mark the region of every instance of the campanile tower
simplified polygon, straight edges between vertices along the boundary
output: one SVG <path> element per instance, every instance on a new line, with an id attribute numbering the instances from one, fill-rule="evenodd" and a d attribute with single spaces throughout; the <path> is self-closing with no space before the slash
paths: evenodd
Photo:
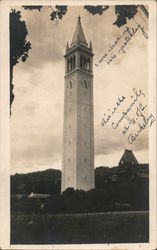
<path id="1" fill-rule="evenodd" d="M 72 187 L 75 189 L 82 189 L 86 191 L 95 187 L 94 162 L 94 135 L 93 112 L 93 55 L 92 43 L 90 42 L 88 46 L 81 24 L 81 20 L 79 16 L 75 32 L 70 47 L 67 42 L 65 57 L 65 70 L 64 103 L 64 111 L 63 134 L 63 145 L 62 168 L 62 182 L 61 187 L 62 193 L 67 187 Z"/>

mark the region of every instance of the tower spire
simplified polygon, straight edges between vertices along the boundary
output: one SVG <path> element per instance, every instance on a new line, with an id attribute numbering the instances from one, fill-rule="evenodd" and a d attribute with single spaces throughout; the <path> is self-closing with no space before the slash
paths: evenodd
<path id="1" fill-rule="evenodd" d="M 74 35 L 72 41 L 71 46 L 72 46 L 78 43 L 79 42 L 86 46 L 88 46 L 84 33 L 82 27 L 81 22 L 81 18 L 82 17 L 78 16 L 78 20 Z"/>

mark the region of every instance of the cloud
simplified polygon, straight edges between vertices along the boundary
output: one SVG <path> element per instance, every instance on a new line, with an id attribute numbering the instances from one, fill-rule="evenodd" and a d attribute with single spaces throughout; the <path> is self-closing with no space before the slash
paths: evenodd
<path id="1" fill-rule="evenodd" d="M 11 151 L 12 171 L 22 172 L 33 171 L 52 167 L 61 169 L 62 163 L 62 143 L 63 121 L 64 89 L 64 54 L 67 41 L 71 42 L 76 25 L 78 15 L 81 15 L 83 29 L 86 37 L 87 41 L 92 40 L 94 51 L 94 63 L 98 61 L 107 49 L 109 44 L 113 42 L 118 35 L 123 31 L 112 25 L 115 19 L 114 8 L 112 7 L 101 16 L 97 15 L 93 16 L 88 13 L 83 7 L 68 7 L 68 12 L 58 24 L 54 21 L 50 21 L 50 12 L 49 7 L 42 12 L 22 10 L 22 16 L 26 23 L 29 33 L 28 38 L 32 45 L 32 49 L 26 62 L 17 64 L 14 70 L 14 78 L 13 76 L 15 98 L 13 104 L 11 122 Z M 116 62 L 109 65 L 104 62 L 98 67 L 94 67 L 94 117 L 95 139 L 95 166 L 116 164 L 121 156 L 125 148 L 129 148 L 131 146 L 127 142 L 127 137 L 122 136 L 121 128 L 115 131 L 109 125 L 105 127 L 100 126 L 103 114 L 110 108 L 114 107 L 117 99 L 123 95 L 129 97 L 133 88 L 142 89 L 148 96 L 147 47 L 147 40 L 143 38 L 139 31 L 126 48 L 126 54 L 120 54 Z M 148 130 L 146 129 L 131 147 L 137 153 L 140 160 L 144 162 L 148 160 Z M 149 99 L 145 98 L 146 104 Z"/>

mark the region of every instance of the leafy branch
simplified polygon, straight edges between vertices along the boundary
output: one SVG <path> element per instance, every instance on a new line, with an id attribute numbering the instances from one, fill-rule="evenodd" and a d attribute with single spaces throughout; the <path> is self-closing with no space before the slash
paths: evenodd
<path id="1" fill-rule="evenodd" d="M 116 5 L 115 8 L 115 13 L 117 16 L 117 20 L 112 24 L 115 25 L 118 27 L 120 27 L 126 24 L 127 23 L 127 19 L 129 20 L 133 18 L 136 15 L 137 11 L 137 7 L 139 6 L 135 5 Z"/>
<path id="2" fill-rule="evenodd" d="M 90 5 L 86 5 L 85 7 L 84 5 L 84 9 L 86 9 L 89 13 L 93 15 L 97 14 L 102 15 L 104 11 L 105 11 L 110 7 L 107 5 L 100 5 L 94 6 Z"/>
<path id="3" fill-rule="evenodd" d="M 13 89 L 13 82 L 12 84 L 13 76 L 13 68 L 19 61 L 21 57 L 21 59 L 24 63 L 28 57 L 29 50 L 31 49 L 31 44 L 30 42 L 26 40 L 28 33 L 25 22 L 21 20 L 21 12 L 14 9 L 12 9 L 10 15 L 10 108 L 14 98 Z"/>
<path id="4" fill-rule="evenodd" d="M 65 5 L 60 5 L 62 6 L 56 5 L 53 9 L 52 6 L 48 6 L 52 11 L 50 15 L 52 21 L 55 19 L 62 19 L 65 14 L 66 14 L 67 10 L 67 6 Z M 38 10 L 40 12 L 43 7 L 44 9 L 44 6 L 24 6 L 22 7 L 26 10 L 30 10 L 28 11 L 33 10 Z"/>

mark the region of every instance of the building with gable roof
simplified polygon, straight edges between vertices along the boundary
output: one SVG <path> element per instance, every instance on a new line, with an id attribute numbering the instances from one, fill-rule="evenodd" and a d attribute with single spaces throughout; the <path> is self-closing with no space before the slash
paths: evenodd
<path id="1" fill-rule="evenodd" d="M 133 150 L 126 149 L 125 150 L 119 162 L 119 167 L 126 168 L 134 167 L 138 165 L 139 165 L 139 164 L 135 156 L 132 151 Z"/>

